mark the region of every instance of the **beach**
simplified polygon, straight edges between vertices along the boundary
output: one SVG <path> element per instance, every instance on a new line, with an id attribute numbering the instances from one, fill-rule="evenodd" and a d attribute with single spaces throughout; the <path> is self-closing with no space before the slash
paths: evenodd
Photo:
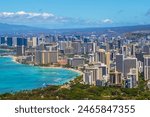
<path id="1" fill-rule="evenodd" d="M 83 75 L 83 72 L 82 71 L 71 68 L 60 67 L 48 66 L 47 67 L 43 66 L 39 66 L 37 67 L 45 68 L 58 69 L 62 69 L 71 70 L 71 71 L 79 73 L 81 75 Z M 13 56 L 8 56 L 12 58 L 14 62 L 18 63 L 20 62 L 18 62 L 17 62 L 17 58 L 19 57 Z M 20 63 L 20 64 L 21 64 L 22 63 Z M 29 64 L 28 63 L 28 65 L 29 65 Z"/>

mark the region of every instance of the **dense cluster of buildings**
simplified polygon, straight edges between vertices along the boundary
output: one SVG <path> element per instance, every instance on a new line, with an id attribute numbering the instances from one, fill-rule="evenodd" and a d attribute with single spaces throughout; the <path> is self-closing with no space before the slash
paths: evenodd
<path id="1" fill-rule="evenodd" d="M 50 35 L 46 36 L 42 35 L 43 36 L 31 37 L 26 37 L 22 38 L 18 37 L 0 37 L 0 46 L 6 46 L 15 48 L 16 54 L 21 62 L 26 63 L 37 65 L 66 65 L 70 67 L 82 70 L 84 74 L 83 76 L 83 80 L 85 84 L 100 86 L 105 86 L 107 85 L 112 86 L 116 86 L 129 88 L 133 88 L 138 86 L 139 78 L 139 74 L 144 74 L 144 80 L 149 81 L 150 79 L 150 42 L 149 35 L 141 37 L 132 38 L 123 36 L 124 37 L 118 36 L 113 37 L 105 35 L 90 35 L 86 36 L 80 35 L 71 35 L 67 36 L 61 35 Z"/>

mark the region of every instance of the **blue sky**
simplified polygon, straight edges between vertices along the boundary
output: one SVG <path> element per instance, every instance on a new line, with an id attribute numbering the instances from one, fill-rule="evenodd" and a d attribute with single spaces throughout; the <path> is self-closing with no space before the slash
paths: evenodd
<path id="1" fill-rule="evenodd" d="M 103 27 L 120 26 L 133 25 L 150 24 L 150 0 L 2 0 L 0 3 L 0 23 L 20 24 L 39 27 L 50 28 L 70 28 L 91 27 Z"/>

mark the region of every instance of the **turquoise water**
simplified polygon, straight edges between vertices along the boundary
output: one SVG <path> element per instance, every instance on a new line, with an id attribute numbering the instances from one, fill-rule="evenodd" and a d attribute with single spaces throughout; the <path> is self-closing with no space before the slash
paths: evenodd
<path id="1" fill-rule="evenodd" d="M 12 58 L 6 57 L 0 57 L 0 93 L 13 92 L 19 91 L 22 90 L 28 90 L 42 87 L 48 84 L 49 85 L 60 85 L 76 77 L 77 76 L 79 76 L 79 74 L 75 72 L 69 70 L 56 68 L 57 69 L 49 68 L 44 68 L 32 66 L 20 64 L 16 63 L 12 61 Z"/>

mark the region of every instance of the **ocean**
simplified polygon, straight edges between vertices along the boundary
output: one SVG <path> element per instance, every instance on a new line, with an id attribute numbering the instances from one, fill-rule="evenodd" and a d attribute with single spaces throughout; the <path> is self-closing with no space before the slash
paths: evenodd
<path id="1" fill-rule="evenodd" d="M 45 68 L 34 66 L 25 65 L 14 62 L 11 57 L 0 57 L 0 93 L 14 92 L 24 90 L 29 90 L 46 86 L 47 85 L 61 85 L 70 80 L 71 80 L 80 75 L 79 73 L 69 70 L 61 68 Z"/>

